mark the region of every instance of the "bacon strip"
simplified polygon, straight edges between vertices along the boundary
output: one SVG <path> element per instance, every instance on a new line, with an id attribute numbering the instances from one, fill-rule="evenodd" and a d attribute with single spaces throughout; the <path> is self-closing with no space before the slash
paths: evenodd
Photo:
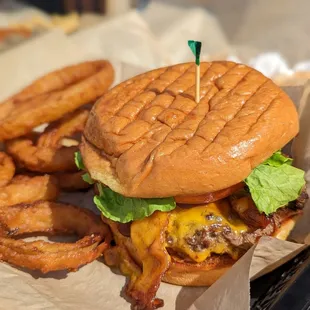
<path id="1" fill-rule="evenodd" d="M 239 217 L 249 226 L 253 228 L 266 228 L 271 222 L 271 218 L 266 216 L 264 213 L 260 213 L 254 203 L 250 195 L 244 195 L 246 196 L 238 197 L 232 196 L 231 195 L 230 200 L 232 207 L 236 213 L 238 213 Z"/>
<path id="2" fill-rule="evenodd" d="M 142 220 L 133 222 L 131 228 L 131 238 L 136 251 L 136 253 L 143 266 L 141 275 L 134 280 L 131 280 L 128 287 L 128 293 L 135 301 L 138 309 L 154 309 L 163 306 L 163 300 L 155 298 L 156 293 L 158 289 L 163 276 L 169 267 L 170 263 L 170 257 L 167 252 L 165 246 L 165 229 L 168 224 L 169 214 L 164 212 L 156 212 L 153 215 Z"/>
<path id="3" fill-rule="evenodd" d="M 155 309 L 163 306 L 163 300 L 159 299 L 155 297 L 162 278 L 169 267 L 170 263 L 170 257 L 165 247 L 165 229 L 168 225 L 169 213 L 161 212 L 155 212 L 153 215 L 142 220 L 134 221 L 131 225 L 131 239 L 121 234 L 118 229 L 118 225 L 108 220 L 103 220 L 109 224 L 115 238 L 117 245 L 114 249 L 107 250 L 104 255 L 106 263 L 110 265 L 118 266 L 122 272 L 130 277 L 126 292 L 128 296 L 132 298 L 136 309 Z"/>

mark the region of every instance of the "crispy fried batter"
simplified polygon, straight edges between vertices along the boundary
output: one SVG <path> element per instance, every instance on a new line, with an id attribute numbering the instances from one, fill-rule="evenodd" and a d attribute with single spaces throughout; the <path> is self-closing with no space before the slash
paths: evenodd
<path id="1" fill-rule="evenodd" d="M 132 298 L 137 309 L 155 309 L 163 306 L 163 300 L 156 298 L 155 297 L 162 278 L 169 267 L 170 263 L 170 257 L 165 248 L 165 229 L 168 225 L 169 213 L 161 212 L 156 212 L 152 215 L 139 221 L 134 221 L 131 225 L 131 239 L 125 237 L 120 233 L 116 224 L 106 219 L 110 226 L 116 239 L 117 247 L 112 250 L 108 250 L 105 254 L 105 259 L 108 265 L 118 265 L 123 273 L 129 276 L 130 280 L 127 287 L 127 295 Z M 142 266 L 142 271 L 137 264 L 137 263 Z M 132 252 L 136 256 L 131 258 Z"/>
<path id="2" fill-rule="evenodd" d="M 113 68 L 109 62 L 102 60 L 83 63 L 56 71 L 43 77 L 18 94 L 9 99 L 0 105 L 0 141 L 11 139 L 24 135 L 32 131 L 33 128 L 41 124 L 51 122 L 59 119 L 64 115 L 74 110 L 83 105 L 93 102 L 105 92 L 111 86 L 113 79 Z"/>
<path id="3" fill-rule="evenodd" d="M 77 168 L 74 162 L 74 152 L 78 151 L 78 146 L 63 146 L 62 139 L 72 137 L 76 134 L 82 132 L 88 117 L 89 111 L 85 110 L 78 110 L 68 115 L 59 121 L 50 124 L 35 142 L 35 135 L 14 139 L 6 143 L 6 150 L 16 161 L 20 165 L 29 170 L 46 173 L 65 171 L 76 171 Z"/>
<path id="4" fill-rule="evenodd" d="M 11 99 L 15 103 L 25 101 L 30 99 L 39 95 L 46 94 L 56 91 L 65 89 L 70 86 L 79 82 L 91 76 L 96 73 L 100 67 L 104 65 L 104 62 L 100 61 L 95 62 L 86 62 L 75 65 L 69 66 L 65 68 L 55 71 L 51 72 L 36 80 L 31 84 L 23 89 L 18 93 L 14 95 Z"/>
<path id="5" fill-rule="evenodd" d="M 17 204 L 24 203 L 28 203 L 40 200 L 54 200 L 58 197 L 59 191 L 57 180 L 52 176 L 48 175 L 31 177 L 22 175 L 19 175 L 14 177 L 10 183 L 5 186 L 0 188 L 0 208 L 11 206 Z"/>
<path id="6" fill-rule="evenodd" d="M 110 232 L 108 226 L 103 223 L 98 216 L 86 209 L 67 204 L 51 202 L 37 202 L 31 205 L 18 205 L 7 209 L 6 211 L 0 210 L 0 259 L 14 265 L 28 268 L 34 270 L 40 270 L 44 273 L 57 270 L 68 270 L 73 271 L 99 257 L 108 246 L 111 238 Z M 52 235 L 75 234 L 82 238 L 78 241 L 74 243 L 53 243 L 42 241 L 26 242 L 22 240 L 16 240 L 9 238 L 12 236 L 19 236 L 30 233 L 41 233 Z"/>
<path id="7" fill-rule="evenodd" d="M 53 200 L 58 197 L 59 191 L 57 182 L 56 178 L 48 175 L 31 177 L 30 176 L 20 175 L 14 177 L 15 170 L 15 166 L 13 161 L 11 157 L 4 152 L 0 152 L 0 208 L 11 206 L 16 204 L 33 202 L 39 200 Z"/>
<path id="8" fill-rule="evenodd" d="M 12 158 L 5 153 L 4 152 L 0 152 L 0 187 L 7 185 L 11 180 L 13 177 L 15 173 L 15 166 L 13 161 Z"/>

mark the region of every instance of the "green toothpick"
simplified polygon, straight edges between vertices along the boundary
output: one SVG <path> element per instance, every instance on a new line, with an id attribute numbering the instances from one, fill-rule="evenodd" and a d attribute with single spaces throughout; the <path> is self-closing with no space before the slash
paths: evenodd
<path id="1" fill-rule="evenodd" d="M 200 41 L 196 41 L 190 40 L 188 41 L 188 45 L 193 53 L 195 57 L 195 61 L 196 65 L 200 66 L 200 59 L 201 47 L 202 43 Z"/>
<path id="2" fill-rule="evenodd" d="M 188 40 L 188 45 L 193 53 L 195 57 L 196 69 L 196 86 L 195 99 L 196 103 L 199 103 L 200 99 L 200 59 L 201 47 L 202 43 L 199 41 Z"/>

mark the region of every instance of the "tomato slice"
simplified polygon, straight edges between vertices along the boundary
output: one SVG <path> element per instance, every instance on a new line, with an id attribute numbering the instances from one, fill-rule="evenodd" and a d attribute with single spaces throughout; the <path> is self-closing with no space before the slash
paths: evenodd
<path id="1" fill-rule="evenodd" d="M 225 198 L 229 196 L 233 193 L 243 188 L 246 185 L 242 182 L 240 182 L 228 188 L 213 192 L 207 193 L 202 195 L 190 196 L 175 196 L 174 198 L 176 202 L 176 203 L 183 204 L 205 204 L 217 201 L 221 199 Z"/>

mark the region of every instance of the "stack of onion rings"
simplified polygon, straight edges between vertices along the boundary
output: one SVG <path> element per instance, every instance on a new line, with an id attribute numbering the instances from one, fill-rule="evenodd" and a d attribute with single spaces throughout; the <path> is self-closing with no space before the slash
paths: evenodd
<path id="1" fill-rule="evenodd" d="M 40 270 L 44 273 L 59 270 L 64 270 L 75 271 L 80 267 L 98 258 L 109 245 L 111 240 L 111 235 L 108 226 L 101 221 L 99 216 L 97 216 L 87 209 L 77 207 L 72 205 L 52 202 L 37 202 L 30 205 L 19 205 L 10 207 L 7 211 L 0 210 L 0 259 L 14 265 L 34 270 Z M 62 235 L 75 234 L 83 238 L 74 243 L 52 243 L 41 240 L 30 242 L 12 239 L 13 236 L 20 236 L 31 233 L 41 233 L 51 235 Z"/>
<path id="2" fill-rule="evenodd" d="M 28 170 L 43 173 L 66 172 L 73 172 L 77 170 L 74 160 L 74 153 L 78 151 L 78 146 L 63 146 L 62 139 L 74 136 L 76 134 L 82 132 L 86 123 L 88 117 L 89 111 L 85 110 L 77 110 L 58 121 L 50 124 L 40 136 L 34 135 L 17 138 L 6 142 L 6 150 L 14 159 L 18 164 Z"/>
<path id="3" fill-rule="evenodd" d="M 55 177 L 49 175 L 39 176 L 29 177 L 31 176 L 20 175 L 14 176 L 15 170 L 15 166 L 11 157 L 4 152 L 0 152 L 0 208 L 2 208 L 17 204 L 24 203 L 28 203 L 33 202 L 39 200 L 54 200 L 58 197 L 59 191 L 57 181 Z"/>
<path id="4" fill-rule="evenodd" d="M 87 106 L 91 104 L 111 86 L 114 76 L 113 66 L 107 61 L 100 60 L 86 62 L 66 67 L 43 76 L 21 91 L 0 104 L 0 141 L 6 141 L 6 150 L 12 156 L 19 167 L 32 172 L 55 174 L 55 178 L 58 179 L 60 187 L 65 190 L 77 190 L 89 188 L 90 185 L 82 180 L 74 161 L 74 154 L 78 149 L 80 137 L 86 123 L 89 113 Z M 35 127 L 45 123 L 50 123 L 42 134 L 34 132 Z M 6 183 L 5 175 L 0 181 L 0 185 Z M 78 110 L 82 106 L 86 106 L 83 110 Z"/>
<path id="5" fill-rule="evenodd" d="M 29 203 L 34 202 L 40 200 L 54 200 L 58 198 L 59 192 L 59 188 L 57 180 L 55 177 L 49 175 L 37 176 L 32 177 L 23 175 L 17 175 L 5 186 L 0 188 L 0 209 L 6 207 L 18 204 L 25 203 Z"/>
<path id="6" fill-rule="evenodd" d="M 99 257 L 109 245 L 112 237 L 108 226 L 102 222 L 100 218 L 89 210 L 71 205 L 55 202 L 59 195 L 59 188 L 66 190 L 87 189 L 90 185 L 82 179 L 83 171 L 78 171 L 74 161 L 74 154 L 78 149 L 82 132 L 86 123 L 89 112 L 89 106 L 109 88 L 113 80 L 113 68 L 109 62 L 101 60 L 88 62 L 72 66 L 47 74 L 4 102 L 0 104 L 0 141 L 4 141 L 7 153 L 0 152 L 0 259 L 10 264 L 44 272 L 63 270 L 73 271 Z M 29 242 L 19 239 L 30 234 L 41 234 L 46 235 L 61 235 L 74 234 L 82 239 L 74 243 L 52 243 L 42 240 Z M 44 123 L 49 123 L 43 133 L 36 132 L 35 127 Z M 16 170 L 27 175 L 15 175 Z"/>
<path id="7" fill-rule="evenodd" d="M 87 109 L 81 109 L 67 115 L 60 120 L 52 123 L 46 128 L 42 134 L 34 133 L 30 135 L 14 139 L 6 142 L 6 151 L 12 156 L 19 166 L 24 168 L 29 171 L 44 173 L 54 173 L 61 189 L 68 191 L 87 189 L 91 186 L 81 178 L 83 173 L 78 171 L 74 160 L 74 153 L 78 151 L 78 146 L 80 142 L 80 136 L 85 126 L 89 113 Z"/>
<path id="8" fill-rule="evenodd" d="M 107 61 L 103 60 L 86 62 L 78 65 L 67 67 L 49 74 L 41 78 L 17 94 L 0 105 L 0 141 L 12 139 L 26 134 L 32 131 L 36 127 L 42 124 L 51 122 L 59 119 L 66 114 L 75 110 L 81 106 L 93 102 L 105 92 L 109 88 L 112 83 L 114 75 L 112 65 Z"/>

